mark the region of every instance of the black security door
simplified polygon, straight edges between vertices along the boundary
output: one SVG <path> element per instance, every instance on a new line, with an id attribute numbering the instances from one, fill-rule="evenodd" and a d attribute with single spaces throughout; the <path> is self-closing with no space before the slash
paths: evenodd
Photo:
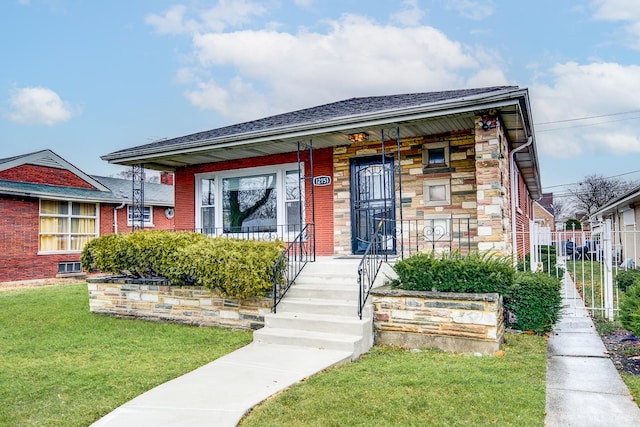
<path id="1" fill-rule="evenodd" d="M 381 156 L 357 158 L 351 159 L 351 196 L 352 250 L 354 254 L 363 254 L 368 246 L 380 220 L 384 220 L 384 224 L 378 250 L 379 253 L 395 254 L 395 205 L 393 156 L 386 156 L 384 162 Z"/>

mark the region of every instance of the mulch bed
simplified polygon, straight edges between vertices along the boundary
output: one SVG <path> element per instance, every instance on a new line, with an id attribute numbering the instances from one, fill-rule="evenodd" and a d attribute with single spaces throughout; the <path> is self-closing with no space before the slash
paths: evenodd
<path id="1" fill-rule="evenodd" d="M 604 344 L 611 359 L 618 370 L 624 372 L 635 375 L 640 375 L 640 339 L 630 332 L 625 330 L 620 329 L 604 335 L 601 337 Z"/>

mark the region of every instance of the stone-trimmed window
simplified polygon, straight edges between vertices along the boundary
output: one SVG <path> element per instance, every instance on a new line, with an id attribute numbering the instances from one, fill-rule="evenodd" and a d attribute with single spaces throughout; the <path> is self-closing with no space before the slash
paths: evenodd
<path id="1" fill-rule="evenodd" d="M 450 150 L 448 140 L 443 142 L 431 143 L 423 145 L 422 157 L 423 165 L 425 172 L 431 169 L 445 169 L 450 167 Z"/>
<path id="2" fill-rule="evenodd" d="M 425 215 L 424 219 L 423 234 L 424 240 L 433 244 L 440 243 L 450 242 L 452 238 L 452 233 L 451 226 L 452 220 L 451 215 L 445 214 L 443 215 Z"/>
<path id="3" fill-rule="evenodd" d="M 431 180 L 423 180 L 423 192 L 424 206 L 445 206 L 451 204 L 451 183 L 450 179 L 435 179 Z"/>

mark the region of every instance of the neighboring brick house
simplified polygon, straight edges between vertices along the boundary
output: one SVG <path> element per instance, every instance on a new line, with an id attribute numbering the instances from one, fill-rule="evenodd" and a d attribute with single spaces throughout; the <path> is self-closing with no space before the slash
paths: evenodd
<path id="1" fill-rule="evenodd" d="M 533 206 L 534 218 L 537 223 L 542 227 L 549 228 L 550 231 L 555 231 L 555 221 L 553 213 L 548 210 L 544 205 L 536 201 Z"/>
<path id="2" fill-rule="evenodd" d="M 100 235 L 130 232 L 132 228 L 130 208 L 127 203 L 131 202 L 132 182 L 128 180 L 88 175 L 77 168 L 50 150 L 44 150 L 15 157 L 0 159 L 0 282 L 48 278 L 81 272 L 79 263 L 81 250 L 86 242 Z M 173 229 L 173 186 L 164 184 L 145 184 L 144 227 L 162 229 Z"/>
<path id="3" fill-rule="evenodd" d="M 528 240 L 528 230 L 533 217 L 533 200 L 541 197 L 541 186 L 528 90 L 512 86 L 356 98 L 156 142 L 111 153 L 101 158 L 115 164 L 128 165 L 143 164 L 146 168 L 175 172 L 176 228 L 201 230 L 211 234 L 250 235 L 256 231 L 290 240 L 303 223 L 315 223 L 316 250 L 319 255 L 350 255 L 363 253 L 380 220 L 384 220 L 382 249 L 393 255 L 418 250 L 480 250 L 522 255 L 529 242 L 515 243 L 519 232 Z"/>

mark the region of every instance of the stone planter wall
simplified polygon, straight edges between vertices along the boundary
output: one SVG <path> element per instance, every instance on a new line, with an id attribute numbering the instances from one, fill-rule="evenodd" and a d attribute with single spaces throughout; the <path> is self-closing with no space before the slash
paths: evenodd
<path id="1" fill-rule="evenodd" d="M 205 288 L 198 286 L 169 286 L 167 281 L 150 279 L 138 280 L 119 278 L 88 278 L 89 304 L 91 312 L 130 317 L 136 317 L 151 320 L 161 320 L 192 324 L 251 330 L 261 329 L 264 325 L 264 315 L 271 311 L 272 300 L 268 298 L 256 298 L 241 300 L 228 299 L 215 294 Z"/>
<path id="2" fill-rule="evenodd" d="M 376 344 L 399 346 L 405 348 L 437 347 L 446 351 L 463 352 L 477 352 L 488 354 L 498 351 L 503 338 L 504 329 L 502 297 L 496 293 L 476 294 L 408 291 L 393 289 L 387 286 L 372 290 L 371 296 L 374 307 L 374 323 Z"/>

